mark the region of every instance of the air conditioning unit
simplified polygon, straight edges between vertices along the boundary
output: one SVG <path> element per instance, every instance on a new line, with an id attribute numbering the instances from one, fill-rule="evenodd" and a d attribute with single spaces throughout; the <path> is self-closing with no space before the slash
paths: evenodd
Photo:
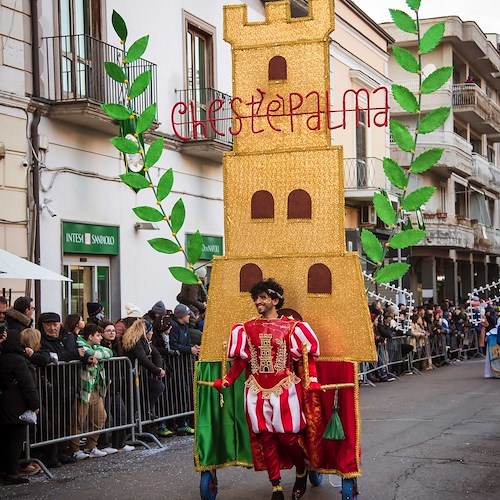
<path id="1" fill-rule="evenodd" d="M 374 206 L 370 205 L 365 205 L 361 207 L 361 211 L 360 222 L 361 226 L 375 226 L 377 221 L 377 217 Z"/>

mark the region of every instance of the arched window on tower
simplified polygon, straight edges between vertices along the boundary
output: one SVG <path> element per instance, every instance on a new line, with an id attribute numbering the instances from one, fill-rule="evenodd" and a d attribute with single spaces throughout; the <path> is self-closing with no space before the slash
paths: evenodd
<path id="1" fill-rule="evenodd" d="M 269 191 L 261 190 L 254 193 L 251 200 L 251 219 L 274 219 L 274 200 L 273 196 Z"/>
<path id="2" fill-rule="evenodd" d="M 252 263 L 248 263 L 243 266 L 240 270 L 240 292 L 249 292 L 252 287 L 259 281 L 263 279 L 262 271 L 258 265 Z"/>
<path id="3" fill-rule="evenodd" d="M 312 213 L 312 207 L 311 198 L 309 194 L 305 191 L 301 189 L 298 189 L 291 192 L 288 197 L 288 219 L 311 219 Z"/>
<path id="4" fill-rule="evenodd" d="M 284 57 L 280 56 L 275 56 L 269 61 L 268 70 L 268 80 L 287 80 L 287 63 Z"/>
<path id="5" fill-rule="evenodd" d="M 332 294 L 332 278 L 330 269 L 325 265 L 321 263 L 313 264 L 309 269 L 308 274 L 308 293 L 313 294 Z"/>

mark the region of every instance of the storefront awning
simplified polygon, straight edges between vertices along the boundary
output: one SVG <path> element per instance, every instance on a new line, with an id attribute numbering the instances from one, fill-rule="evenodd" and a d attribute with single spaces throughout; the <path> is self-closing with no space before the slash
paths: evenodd
<path id="1" fill-rule="evenodd" d="M 71 281 L 69 278 L 33 263 L 4 250 L 0 249 L 0 281 L 3 279 L 53 280 L 62 281 Z"/>

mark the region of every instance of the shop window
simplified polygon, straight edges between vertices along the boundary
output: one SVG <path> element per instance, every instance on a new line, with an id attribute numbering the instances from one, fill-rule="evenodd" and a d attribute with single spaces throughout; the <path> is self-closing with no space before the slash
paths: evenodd
<path id="1" fill-rule="evenodd" d="M 308 274 L 308 293 L 313 294 L 332 294 L 332 282 L 331 271 L 325 264 L 317 263 L 310 267 Z"/>
<path id="2" fill-rule="evenodd" d="M 254 193 L 252 197 L 251 204 L 251 219 L 274 219 L 274 200 L 273 196 L 270 192 L 263 190 Z"/>
<path id="3" fill-rule="evenodd" d="M 285 58 L 281 56 L 275 56 L 269 61 L 268 70 L 268 80 L 287 80 L 287 64 Z"/>
<path id="4" fill-rule="evenodd" d="M 311 203 L 311 198 L 309 194 L 305 191 L 301 189 L 298 189 L 291 192 L 288 197 L 288 219 L 311 219 L 312 210 Z"/>
<path id="5" fill-rule="evenodd" d="M 262 271 L 258 265 L 252 263 L 248 263 L 243 266 L 240 271 L 240 292 L 249 292 L 252 287 L 258 282 L 263 279 Z"/>

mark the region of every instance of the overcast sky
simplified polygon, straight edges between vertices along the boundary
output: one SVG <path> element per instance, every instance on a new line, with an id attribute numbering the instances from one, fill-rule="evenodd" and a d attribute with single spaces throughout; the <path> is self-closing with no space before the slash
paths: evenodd
<path id="1" fill-rule="evenodd" d="M 419 14 L 421 18 L 430 17 L 437 17 L 451 15 L 457 15 L 464 21 L 475 21 L 484 33 L 500 33 L 500 0 L 422 0 Z M 375 21 L 379 23 L 391 20 L 389 12 L 390 8 L 402 10 L 410 14 L 412 12 L 408 7 L 405 0 L 352 0 Z"/>

